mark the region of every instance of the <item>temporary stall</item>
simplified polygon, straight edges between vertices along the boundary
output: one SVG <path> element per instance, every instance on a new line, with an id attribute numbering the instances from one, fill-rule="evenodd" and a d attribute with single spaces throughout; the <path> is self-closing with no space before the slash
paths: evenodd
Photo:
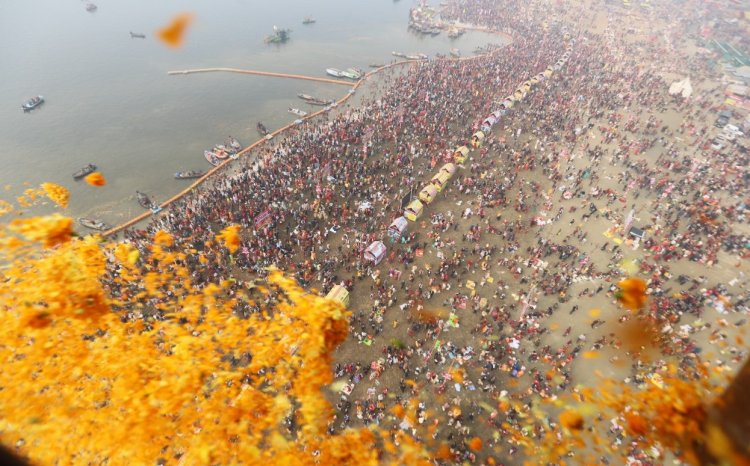
<path id="1" fill-rule="evenodd" d="M 432 177 L 431 183 L 436 187 L 439 192 L 442 191 L 451 177 L 450 175 L 446 173 L 441 172 Z"/>
<path id="2" fill-rule="evenodd" d="M 411 221 L 416 221 L 422 214 L 424 209 L 424 205 L 417 199 L 415 199 L 407 206 L 404 212 L 404 217 Z"/>
<path id="3" fill-rule="evenodd" d="M 431 183 L 423 188 L 420 192 L 418 196 L 419 200 L 423 202 L 425 205 L 429 204 L 436 198 L 438 194 L 438 190 L 436 186 Z"/>
<path id="4" fill-rule="evenodd" d="M 526 91 L 524 92 L 529 92 L 532 86 L 532 84 L 531 80 L 526 80 L 521 86 L 522 89 Z"/>
<path id="5" fill-rule="evenodd" d="M 329 292 L 326 296 L 326 299 L 331 300 L 337 302 L 341 304 L 345 307 L 348 307 L 349 303 L 349 294 L 348 290 L 344 287 L 340 285 L 335 285 Z"/>
<path id="6" fill-rule="evenodd" d="M 524 95 L 523 91 L 519 89 L 514 92 L 513 96 L 516 101 L 519 101 L 523 99 Z"/>
<path id="7" fill-rule="evenodd" d="M 481 131 L 477 131 L 472 137 L 471 139 L 471 143 L 472 147 L 477 148 L 481 147 L 485 138 L 485 134 Z"/>
<path id="8" fill-rule="evenodd" d="M 502 108 L 503 106 L 507 109 L 512 109 L 513 105 L 514 107 L 514 102 L 512 99 L 508 98 L 506 98 L 503 102 L 501 106 Z"/>
<path id="9" fill-rule="evenodd" d="M 386 252 L 386 248 L 385 244 L 381 241 L 375 241 L 369 245 L 366 249 L 364 253 L 364 258 L 372 262 L 376 265 L 380 263 L 385 256 Z"/>
<path id="10" fill-rule="evenodd" d="M 451 177 L 454 175 L 457 170 L 457 167 L 452 163 L 448 163 L 444 165 L 440 168 L 440 173 L 446 173 Z"/>
<path id="11" fill-rule="evenodd" d="M 406 232 L 408 226 L 408 222 L 403 216 L 395 219 L 388 228 L 388 234 L 392 239 L 396 240 L 400 239 L 402 235 Z"/>
<path id="12" fill-rule="evenodd" d="M 504 114 L 502 111 L 498 110 L 495 111 L 491 113 L 493 114 L 490 114 L 496 119 L 496 123 L 497 122 L 501 119 Z"/>
<path id="13" fill-rule="evenodd" d="M 466 146 L 461 146 L 457 148 L 456 149 L 453 155 L 454 157 L 454 161 L 459 164 L 461 164 L 465 162 L 470 152 L 470 149 Z"/>
<path id="14" fill-rule="evenodd" d="M 482 123 L 482 126 L 486 126 L 491 127 L 499 120 L 492 115 L 491 115 L 485 119 Z"/>
<path id="15" fill-rule="evenodd" d="M 535 78 L 537 82 L 542 82 L 546 80 L 546 77 L 544 73 L 539 73 Z M 533 82 L 533 79 L 532 80 Z"/>
<path id="16" fill-rule="evenodd" d="M 550 78 L 554 73 L 553 69 L 551 66 L 547 68 L 543 73 L 546 78 Z"/>

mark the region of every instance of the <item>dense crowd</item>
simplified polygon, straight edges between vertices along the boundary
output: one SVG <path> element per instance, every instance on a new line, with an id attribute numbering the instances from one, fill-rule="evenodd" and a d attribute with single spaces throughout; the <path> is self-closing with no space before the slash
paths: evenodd
<path id="1" fill-rule="evenodd" d="M 667 94 L 665 77 L 643 61 L 665 51 L 682 31 L 670 30 L 665 40 L 620 39 L 627 27 L 611 21 L 603 33 L 570 29 L 576 42 L 569 63 L 502 119 L 483 146 L 475 151 L 440 196 L 398 241 L 386 241 L 386 227 L 402 213 L 402 197 L 417 192 L 479 125 L 516 86 L 554 63 L 567 46 L 565 21 L 578 16 L 581 25 L 593 23 L 594 15 L 582 6 L 568 10 L 564 4 L 513 2 L 500 8 L 492 0 L 462 0 L 445 6 L 442 17 L 510 33 L 514 41 L 498 51 L 470 60 L 430 60 L 376 78 L 387 90 L 337 114 L 302 124 L 258 150 L 257 158 L 172 206 L 144 230 L 129 230 L 124 236 L 144 253 L 155 231 L 162 228 L 176 235 L 178 249 L 203 251 L 206 261 L 187 258 L 198 287 L 244 273 L 254 277 L 272 264 L 293 275 L 301 284 L 324 292 L 341 283 L 352 293 L 350 337 L 340 350 L 334 374 L 346 383 L 335 399 L 337 414 L 330 431 L 355 425 L 384 422 L 396 406 L 418 398 L 416 423 L 404 417 L 393 427 L 448 442 L 454 462 L 471 461 L 490 453 L 509 462 L 519 448 L 506 426 L 521 430 L 523 414 L 513 407 L 499 411 L 497 401 L 514 400 L 528 406 L 569 391 L 577 382 L 573 363 L 584 354 L 624 345 L 614 326 L 639 319 L 657 327 L 663 357 L 674 357 L 684 371 L 694 370 L 703 347 L 695 335 L 710 333 L 709 342 L 727 339 L 725 330 L 706 321 L 686 320 L 713 310 L 723 314 L 748 312 L 748 292 L 742 272 L 725 282 L 709 275 L 719 265 L 730 270 L 749 256 L 748 239 L 734 225 L 748 223 L 748 154 L 735 147 L 718 152 L 707 147 L 712 100 L 677 101 Z M 631 273 L 646 277 L 651 299 L 640 315 L 610 312 L 578 318 L 593 303 L 612 308 L 618 280 Z M 212 240 L 217 230 L 238 223 L 245 233 L 240 250 L 233 256 Z M 664 366 L 663 358 L 646 362 L 635 359 L 626 370 L 625 381 L 637 385 Z M 692 59 L 687 66 L 697 84 L 709 95 L 714 74 L 707 60 Z M 376 239 L 387 242 L 387 257 L 377 266 L 361 257 L 364 248 Z M 627 442 L 620 423 L 610 420 L 612 444 Z M 648 453 L 632 447 L 632 464 L 653 464 Z M 726 363 L 740 361 L 747 352 L 729 344 Z M 481 437 L 488 449 L 481 454 L 468 446 L 470 438 Z M 676 53 L 661 66 L 678 70 L 681 57 Z M 543 426 L 523 433 L 541 439 Z M 647 233 L 642 238 L 630 235 L 632 225 Z M 609 361 L 625 360 L 624 354 L 614 354 Z M 143 317 L 133 310 L 125 318 Z"/>

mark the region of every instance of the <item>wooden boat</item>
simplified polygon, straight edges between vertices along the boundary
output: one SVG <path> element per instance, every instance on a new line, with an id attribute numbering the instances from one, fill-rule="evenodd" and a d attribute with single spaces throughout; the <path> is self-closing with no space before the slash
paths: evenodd
<path id="1" fill-rule="evenodd" d="M 369 64 L 369 67 L 374 68 L 380 68 L 386 65 L 382 64 L 371 64 L 373 63 Z"/>
<path id="2" fill-rule="evenodd" d="M 211 164 L 217 167 L 220 163 L 221 165 L 221 160 L 218 158 L 216 156 L 213 152 L 206 150 L 205 152 L 204 150 L 204 155 L 207 161 Z"/>
<path id="3" fill-rule="evenodd" d="M 359 79 L 362 77 L 363 73 L 361 70 L 354 68 L 347 68 L 349 69 L 344 70 L 357 78 L 354 79 Z"/>
<path id="4" fill-rule="evenodd" d="M 320 105 L 324 106 L 329 105 L 334 101 L 320 99 L 309 95 L 300 93 L 301 94 L 297 94 L 298 97 L 303 100 L 313 105 Z"/>
<path id="5" fill-rule="evenodd" d="M 96 219 L 84 218 L 78 218 L 78 223 L 87 228 L 99 231 L 105 231 L 111 229 L 111 226 L 101 221 Z"/>
<path id="6" fill-rule="evenodd" d="M 317 21 L 313 18 L 309 16 L 307 18 L 306 16 L 302 23 L 306 25 L 312 24 L 316 22 Z"/>
<path id="7" fill-rule="evenodd" d="M 221 145 L 217 145 L 210 151 L 216 159 L 223 160 L 229 157 L 230 153 L 226 150 L 225 146 Z"/>
<path id="8" fill-rule="evenodd" d="M 394 51 L 393 50 L 392 55 L 397 57 L 404 58 L 406 57 L 406 54 L 399 52 Z"/>
<path id="9" fill-rule="evenodd" d="M 146 35 L 141 33 L 136 33 L 130 32 L 131 39 L 132 38 L 138 38 L 145 39 L 146 37 Z"/>
<path id="10" fill-rule="evenodd" d="M 296 108 L 290 108 L 287 110 L 291 113 L 301 117 L 305 117 L 307 114 L 307 112 L 301 110 Z"/>
<path id="11" fill-rule="evenodd" d="M 328 75 L 336 77 L 343 77 L 342 71 L 338 69 L 334 68 L 328 68 L 325 70 Z"/>
<path id="12" fill-rule="evenodd" d="M 267 136 L 269 134 L 269 130 L 261 123 L 263 122 L 258 122 L 256 127 L 258 132 L 263 136 Z"/>
<path id="13" fill-rule="evenodd" d="M 86 8 L 87 11 L 89 12 L 93 12 L 97 10 L 97 6 L 95 4 L 91 3 L 87 3 Z"/>
<path id="14" fill-rule="evenodd" d="M 97 166 L 93 164 L 89 164 L 75 172 L 72 175 L 75 180 L 80 179 L 96 171 L 97 167 Z"/>
<path id="15" fill-rule="evenodd" d="M 225 144 L 227 146 L 233 151 L 236 152 L 240 151 L 243 148 L 237 139 L 230 136 L 229 136 Z"/>
<path id="16" fill-rule="evenodd" d="M 150 209 L 152 208 L 154 204 L 146 194 L 139 191 L 136 191 L 137 200 L 138 202 L 143 208 Z"/>
<path id="17" fill-rule="evenodd" d="M 346 69 L 348 70 L 341 71 L 341 76 L 344 77 L 354 80 L 356 80 L 360 79 L 361 75 L 357 72 L 354 70 Z"/>
<path id="18" fill-rule="evenodd" d="M 190 170 L 188 171 L 176 172 L 173 177 L 180 180 L 189 179 L 193 179 L 202 177 L 206 173 L 201 170 Z"/>
<path id="19" fill-rule="evenodd" d="M 37 96 L 32 98 L 28 100 L 22 104 L 22 109 L 25 111 L 30 111 L 36 108 L 42 104 L 44 103 L 44 97 L 40 95 Z"/>

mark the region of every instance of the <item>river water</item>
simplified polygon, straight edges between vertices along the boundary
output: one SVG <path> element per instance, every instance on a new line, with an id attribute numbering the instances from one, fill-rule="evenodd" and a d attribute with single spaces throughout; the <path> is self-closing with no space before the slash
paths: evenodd
<path id="1" fill-rule="evenodd" d="M 209 168 L 202 151 L 232 135 L 246 145 L 258 139 L 255 124 L 262 120 L 272 130 L 297 118 L 286 111 L 290 107 L 314 110 L 295 96 L 301 92 L 325 98 L 342 97 L 348 88 L 324 83 L 224 73 L 167 76 L 167 71 L 211 67 L 229 67 L 325 77 L 325 67 L 367 69 L 370 63 L 386 63 L 394 59 L 390 52 L 445 54 L 454 46 L 467 56 L 478 46 L 502 41 L 500 37 L 472 31 L 453 41 L 444 34 L 423 37 L 407 29 L 409 8 L 416 4 L 407 0 L 277 0 L 270 2 L 243 0 L 161 0 L 95 1 L 99 10 L 89 14 L 82 0 L 5 0 L 0 3 L 0 177 L 6 199 L 14 197 L 28 184 L 53 181 L 71 189 L 69 215 L 96 217 L 115 225 L 142 212 L 133 195 L 138 189 L 160 202 L 183 189 L 187 182 L 173 179 L 174 171 Z M 155 38 L 154 32 L 177 14 L 186 11 L 195 15 L 181 48 L 171 50 Z M 97 189 L 73 180 L 71 174 L 88 163 L 97 164 L 109 183 Z M 275 25 L 293 30 L 289 43 L 267 46 L 263 41 Z M 35 111 L 24 114 L 19 104 L 40 93 L 47 102 Z M 318 22 L 303 26 L 302 19 L 310 14 Z M 146 39 L 132 39 L 128 32 L 145 33 Z"/>

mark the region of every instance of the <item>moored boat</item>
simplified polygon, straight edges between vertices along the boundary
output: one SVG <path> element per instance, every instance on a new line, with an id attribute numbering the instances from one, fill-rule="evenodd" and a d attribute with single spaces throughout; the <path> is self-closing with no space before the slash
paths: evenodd
<path id="1" fill-rule="evenodd" d="M 258 122 L 256 127 L 258 132 L 263 136 L 267 136 L 269 133 L 269 131 L 262 122 Z"/>
<path id="2" fill-rule="evenodd" d="M 361 75 L 357 72 L 356 71 L 351 69 L 349 69 L 341 71 L 341 76 L 354 80 L 357 80 L 361 78 Z"/>
<path id="3" fill-rule="evenodd" d="M 334 101 L 320 99 L 306 94 L 301 93 L 296 95 L 298 96 L 298 97 L 308 103 L 315 105 L 320 105 L 324 106 L 329 105 Z"/>
<path id="4" fill-rule="evenodd" d="M 291 29 L 280 29 L 276 26 L 273 26 L 274 34 L 267 36 L 264 40 L 265 43 L 284 43 L 288 41 L 290 37 Z"/>
<path id="5" fill-rule="evenodd" d="M 312 24 L 316 22 L 317 21 L 313 18 L 309 16 L 308 16 L 306 17 L 305 17 L 302 23 L 306 25 Z"/>
<path id="6" fill-rule="evenodd" d="M 370 66 L 368 67 L 375 68 L 380 68 L 386 65 L 382 64 L 372 63 L 368 65 Z"/>
<path id="7" fill-rule="evenodd" d="M 89 164 L 75 172 L 72 175 L 74 179 L 79 179 L 84 177 L 96 171 L 97 167 L 97 166 L 93 164 Z"/>
<path id="8" fill-rule="evenodd" d="M 146 194 L 139 191 L 136 191 L 136 195 L 138 203 L 144 208 L 148 209 L 152 208 L 154 204 Z"/>
<path id="9" fill-rule="evenodd" d="M 176 172 L 173 178 L 182 180 L 183 179 L 193 179 L 202 177 L 206 173 L 202 170 L 191 170 L 187 171 Z"/>
<path id="10" fill-rule="evenodd" d="M 105 231 L 111 229 L 111 226 L 97 219 L 83 218 L 78 218 L 78 222 L 84 227 L 99 231 Z"/>
<path id="11" fill-rule="evenodd" d="M 211 164 L 217 167 L 220 163 L 221 165 L 221 160 L 218 158 L 216 156 L 213 152 L 206 150 L 205 152 L 204 150 L 204 155 L 207 161 Z"/>
<path id="12" fill-rule="evenodd" d="M 235 152 L 238 152 L 243 148 L 237 139 L 232 137 L 230 135 L 225 143 L 226 146 L 230 146 L 228 147 Z"/>
<path id="13" fill-rule="evenodd" d="M 301 110 L 296 108 L 290 108 L 287 110 L 291 113 L 301 117 L 305 117 L 307 114 L 307 112 Z"/>
<path id="14" fill-rule="evenodd" d="M 95 4 L 91 3 L 87 3 L 86 8 L 87 11 L 92 12 L 96 11 L 97 10 L 97 6 Z"/>
<path id="15" fill-rule="evenodd" d="M 213 147 L 211 151 L 209 151 L 214 157 L 220 160 L 223 160 L 229 157 L 230 153 L 227 151 L 225 146 L 221 145 L 218 145 Z"/>
<path id="16" fill-rule="evenodd" d="M 394 56 L 404 58 L 406 57 L 406 54 L 399 52 L 393 51 L 392 54 Z"/>
<path id="17" fill-rule="evenodd" d="M 326 70 L 325 70 L 328 75 L 336 77 L 342 77 L 343 75 L 341 70 L 334 68 L 326 68 Z"/>
<path id="18" fill-rule="evenodd" d="M 145 39 L 146 37 L 146 35 L 142 33 L 133 33 L 131 30 L 130 34 L 131 38 L 138 38 Z"/>
<path id="19" fill-rule="evenodd" d="M 32 98 L 28 100 L 22 104 L 22 109 L 25 111 L 30 111 L 44 103 L 44 97 L 40 95 L 37 96 Z"/>

